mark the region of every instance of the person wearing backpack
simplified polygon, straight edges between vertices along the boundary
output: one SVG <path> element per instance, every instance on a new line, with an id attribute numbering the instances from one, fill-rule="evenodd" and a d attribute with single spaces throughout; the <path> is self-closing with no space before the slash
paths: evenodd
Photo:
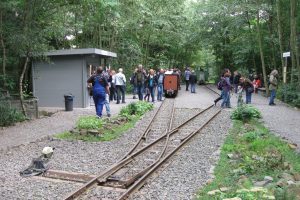
<path id="1" fill-rule="evenodd" d="M 101 118 L 102 116 L 103 104 L 104 106 L 105 102 L 106 94 L 109 94 L 109 87 L 108 82 L 106 78 L 103 74 L 103 69 L 102 67 L 98 67 L 96 73 L 97 74 L 92 75 L 87 81 L 87 83 L 89 83 L 93 85 L 93 99 L 95 104 L 96 114 L 99 117 L 97 118 Z"/>
<path id="2" fill-rule="evenodd" d="M 223 101 L 221 105 L 222 108 L 231 108 L 230 99 L 230 92 L 232 87 L 230 81 L 230 79 L 231 73 L 229 69 L 224 69 L 224 75 L 222 79 L 222 85 L 223 97 Z"/>
<path id="3" fill-rule="evenodd" d="M 217 84 L 218 91 L 219 89 L 221 92 L 220 96 L 216 99 L 214 101 L 215 107 L 218 101 L 219 102 L 222 98 L 223 100 L 223 94 L 222 87 L 223 89 L 223 84 L 224 78 L 223 80 L 224 74 L 223 72 L 218 83 Z"/>
<path id="4" fill-rule="evenodd" d="M 274 102 L 276 96 L 276 92 L 278 83 L 277 76 L 278 76 L 278 72 L 277 70 L 273 70 L 270 75 L 269 82 L 270 98 L 269 105 L 272 106 L 277 105 Z"/>
<path id="5" fill-rule="evenodd" d="M 146 76 L 144 71 L 143 70 L 143 66 L 140 64 L 138 67 L 138 69 L 136 73 L 135 74 L 134 83 L 136 86 L 137 91 L 138 95 L 140 101 L 143 101 L 143 96 L 144 86 L 145 78 Z"/>
<path id="6" fill-rule="evenodd" d="M 254 87 L 251 81 L 248 79 L 242 76 L 240 79 L 240 84 L 244 91 L 245 91 L 246 95 L 246 104 L 251 104 L 252 93 L 254 92 Z"/>

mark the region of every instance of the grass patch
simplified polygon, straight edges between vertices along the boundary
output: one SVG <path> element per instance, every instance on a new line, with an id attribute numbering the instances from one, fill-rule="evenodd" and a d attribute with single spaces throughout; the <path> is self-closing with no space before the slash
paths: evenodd
<path id="1" fill-rule="evenodd" d="M 135 123 L 140 119 L 140 116 L 135 116 L 129 121 L 123 125 L 117 126 L 116 128 L 109 130 L 105 131 L 102 136 L 100 140 L 101 141 L 109 141 L 118 138 L 123 133 L 128 130 L 134 127 Z"/>
<path id="2" fill-rule="evenodd" d="M 196 199 L 206 200 L 239 197 L 244 200 L 265 199 L 269 199 L 274 197 L 281 200 L 287 199 L 285 200 L 297 199 L 296 194 L 300 194 L 300 185 L 290 187 L 283 178 L 283 174 L 289 174 L 292 178 L 295 174 L 300 175 L 300 158 L 299 154 L 289 147 L 288 143 L 283 141 L 274 135 L 260 123 L 256 120 L 252 120 L 245 124 L 240 121 L 234 121 L 234 125 L 226 139 L 221 151 L 220 159 L 214 171 L 215 179 L 201 190 Z M 259 191 L 255 191 L 254 184 L 260 181 L 263 181 L 265 176 L 271 176 L 274 180 L 266 185 Z M 230 190 L 226 192 L 220 192 L 220 188 L 225 187 Z M 279 181 L 283 182 L 282 186 L 278 186 Z M 216 191 L 214 195 L 207 193 L 214 191 Z M 234 155 L 234 157 L 229 158 L 229 155 Z"/>
<path id="3" fill-rule="evenodd" d="M 89 142 L 109 141 L 118 138 L 123 133 L 131 128 L 133 128 L 135 124 L 141 117 L 144 114 L 148 111 L 153 109 L 153 104 L 145 102 L 139 102 L 135 103 L 132 103 L 122 108 L 119 115 L 115 117 L 111 118 L 99 119 L 93 116 L 87 116 L 81 117 L 76 124 L 76 128 L 70 132 L 65 132 L 57 134 L 53 137 L 60 139 L 67 140 L 81 140 Z"/>
<path id="4" fill-rule="evenodd" d="M 105 122 L 103 120 L 99 120 L 97 117 L 93 116 L 83 116 L 85 117 L 80 117 L 77 123 L 77 128 L 80 129 L 97 129 L 101 128 L 104 124 Z"/>

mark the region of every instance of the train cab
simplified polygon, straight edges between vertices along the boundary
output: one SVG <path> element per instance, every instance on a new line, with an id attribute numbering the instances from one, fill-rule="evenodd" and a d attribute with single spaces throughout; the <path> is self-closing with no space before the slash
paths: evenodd
<path id="1" fill-rule="evenodd" d="M 163 84 L 164 92 L 166 97 L 175 97 L 177 95 L 179 87 L 180 82 L 180 78 L 179 74 L 175 73 L 172 71 L 167 71 L 166 70 Z"/>

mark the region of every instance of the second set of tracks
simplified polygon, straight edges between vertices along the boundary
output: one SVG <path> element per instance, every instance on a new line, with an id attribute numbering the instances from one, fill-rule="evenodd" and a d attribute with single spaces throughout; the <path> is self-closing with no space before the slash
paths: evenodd
<path id="1" fill-rule="evenodd" d="M 98 186 L 120 189 L 110 199 L 126 199 L 135 191 L 142 187 L 148 177 L 159 168 L 173 155 L 195 135 L 200 131 L 212 120 L 219 114 L 221 110 L 216 108 L 212 105 L 203 110 L 202 110 L 185 120 L 177 126 L 173 127 L 175 116 L 174 99 L 165 99 L 151 119 L 145 130 L 136 143 L 120 160 L 100 174 L 92 178 L 82 186 L 65 197 L 66 200 L 84 198 L 81 196 L 87 196 Z M 106 196 L 97 196 L 98 199 L 107 198 Z"/>

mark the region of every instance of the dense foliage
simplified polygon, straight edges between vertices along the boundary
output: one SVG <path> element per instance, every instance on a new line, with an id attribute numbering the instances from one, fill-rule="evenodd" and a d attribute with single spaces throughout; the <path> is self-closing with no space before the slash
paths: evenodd
<path id="1" fill-rule="evenodd" d="M 3 103 L 3 101 L 0 105 L 0 126 L 8 126 L 13 125 L 17 122 L 20 122 L 25 120 L 26 119 L 23 114 L 18 111 L 14 108 L 11 108 L 9 104 L 7 103 Z"/>
<path id="2" fill-rule="evenodd" d="M 19 89 L 19 96 L 30 93 L 30 62 L 33 56 L 53 49 L 84 48 L 99 48 L 117 52 L 119 58 L 109 61 L 113 68 L 124 67 L 127 77 L 138 64 L 142 63 L 148 68 L 171 67 L 176 66 L 182 68 L 187 65 L 198 68 L 209 68 L 211 72 L 215 71 L 214 77 L 218 76 L 221 69 L 228 67 L 232 70 L 237 69 L 246 74 L 255 73 L 263 77 L 263 82 L 267 82 L 267 76 L 273 68 L 278 69 L 282 80 L 284 61 L 281 53 L 291 51 L 291 57 L 287 59 L 287 82 L 300 84 L 299 35 L 300 15 L 298 15 L 300 4 L 297 0 L 278 0 L 274 1 L 260 0 L 253 1 L 241 0 L 79 0 L 75 1 L 67 0 L 57 0 L 53 1 L 41 0 L 1 0 L 0 5 L 0 51 L 1 79 L 5 81 L 0 87 L 10 91 Z M 27 79 L 29 87 L 25 88 Z"/>
<path id="3" fill-rule="evenodd" d="M 300 108 L 300 86 L 298 86 L 295 82 L 294 84 L 290 84 L 282 85 L 280 86 L 277 94 L 278 98 L 284 102 L 291 104 L 293 106 Z"/>

